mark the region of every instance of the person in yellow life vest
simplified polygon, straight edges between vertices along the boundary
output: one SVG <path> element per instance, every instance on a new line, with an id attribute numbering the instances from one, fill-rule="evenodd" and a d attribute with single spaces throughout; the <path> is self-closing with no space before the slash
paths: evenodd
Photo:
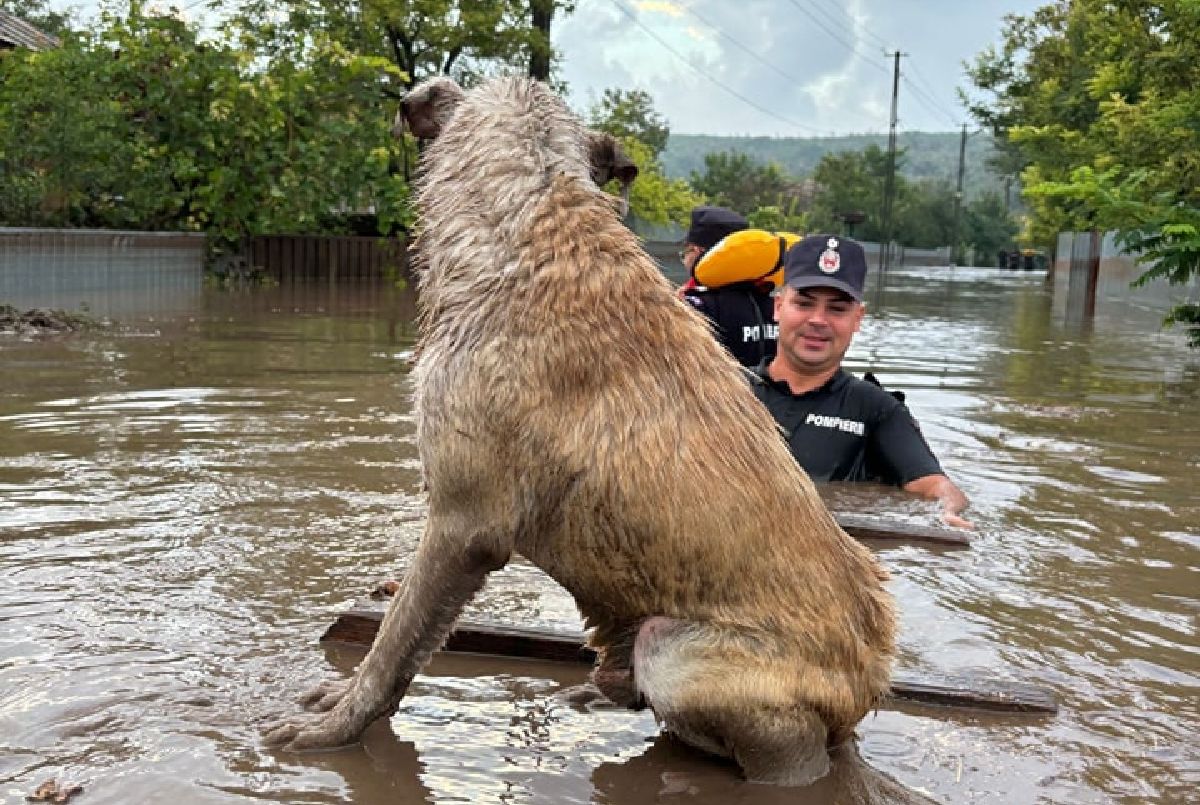
<path id="1" fill-rule="evenodd" d="M 743 366 L 752 367 L 776 355 L 777 327 L 773 317 L 772 283 L 759 280 L 739 281 L 717 287 L 707 287 L 696 282 L 695 268 L 705 254 L 727 236 L 749 228 L 747 220 L 733 210 L 716 206 L 699 206 L 692 210 L 690 225 L 679 257 L 689 273 L 689 279 L 681 289 L 681 297 L 709 319 L 718 340 Z"/>

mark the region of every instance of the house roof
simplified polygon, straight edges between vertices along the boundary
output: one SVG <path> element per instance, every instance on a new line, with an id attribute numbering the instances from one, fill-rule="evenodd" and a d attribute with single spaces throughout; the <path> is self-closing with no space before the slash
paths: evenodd
<path id="1" fill-rule="evenodd" d="M 21 47 L 36 50 L 41 50 L 59 46 L 57 39 L 42 32 L 20 18 L 6 12 L 0 11 L 0 48 L 11 47 Z"/>

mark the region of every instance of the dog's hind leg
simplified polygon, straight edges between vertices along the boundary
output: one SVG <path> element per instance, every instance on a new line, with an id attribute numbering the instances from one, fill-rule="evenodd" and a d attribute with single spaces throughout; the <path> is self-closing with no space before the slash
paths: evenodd
<path id="1" fill-rule="evenodd" d="M 716 755 L 735 760 L 749 781 L 789 786 L 809 785 L 829 772 L 828 729 L 818 713 L 790 697 L 786 671 L 775 672 L 769 660 L 755 656 L 753 640 L 705 623 L 654 617 L 643 623 L 634 646 L 635 685 L 664 727 L 685 742 Z"/>

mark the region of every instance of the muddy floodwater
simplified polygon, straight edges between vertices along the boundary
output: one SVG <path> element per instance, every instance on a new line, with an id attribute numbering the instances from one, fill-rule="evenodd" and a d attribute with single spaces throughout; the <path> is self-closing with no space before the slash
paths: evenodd
<path id="1" fill-rule="evenodd" d="M 329 754 L 291 755 L 261 746 L 260 720 L 293 712 L 292 696 L 327 676 L 349 671 L 362 654 L 317 643 L 324 628 L 378 580 L 402 572 L 421 533 L 424 515 L 406 375 L 415 312 L 411 291 L 321 286 L 238 293 L 207 292 L 186 309 L 117 321 L 111 328 L 53 337 L 0 336 L 0 801 L 17 804 L 47 778 L 84 785 L 73 803 L 630 803 L 809 802 L 814 798 L 739 782 L 731 770 L 663 741 L 650 714 L 578 709 L 554 693 L 585 678 L 579 667 L 445 655 L 415 681 L 396 716 L 371 726 L 362 745 Z M 871 766 L 944 803 L 1183 803 L 1200 801 L 1200 604 L 1200 356 L 1133 307 L 1120 319 L 1074 323 L 1057 316 L 1040 275 L 973 269 L 896 271 L 870 313 L 847 362 L 904 391 L 930 443 L 972 499 L 978 535 L 969 551 L 878 545 L 901 610 L 901 669 L 937 675 L 982 675 L 1050 687 L 1061 704 L 1056 717 L 1000 715 L 911 705 L 870 715 L 860 725 L 860 752 Z M 519 560 L 493 577 L 467 614 L 478 620 L 576 629 L 579 617 L 568 595 Z M 833 489 L 835 505 L 933 524 L 934 510 L 893 492 Z"/>

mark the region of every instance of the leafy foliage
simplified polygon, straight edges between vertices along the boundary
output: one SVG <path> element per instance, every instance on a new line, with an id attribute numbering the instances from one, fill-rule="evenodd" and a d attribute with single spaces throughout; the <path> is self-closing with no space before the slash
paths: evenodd
<path id="1" fill-rule="evenodd" d="M 623 148 L 639 168 L 639 174 L 630 191 L 629 204 L 632 215 L 646 222 L 663 225 L 672 222 L 681 224 L 687 221 L 692 208 L 704 202 L 702 197 L 693 192 L 686 182 L 666 177 L 654 156 L 651 147 L 631 137 L 621 138 Z"/>
<path id="2" fill-rule="evenodd" d="M 906 182 L 903 192 L 899 194 L 895 208 L 896 224 L 893 228 L 894 237 L 904 245 L 939 246 L 953 243 L 955 239 L 955 187 L 947 180 L 928 180 L 920 182 Z"/>
<path id="3" fill-rule="evenodd" d="M 705 156 L 706 173 L 692 175 L 692 185 L 715 202 L 745 212 L 754 226 L 785 231 L 840 232 L 873 242 L 883 239 L 883 192 L 888 163 L 886 152 L 874 143 L 858 151 L 826 152 L 805 182 L 789 177 L 777 164 L 761 165 L 746 154 L 728 151 Z M 902 173 L 909 154 L 899 153 L 893 212 L 892 237 L 902 245 L 921 248 L 942 247 L 955 241 L 955 191 L 947 179 L 912 181 Z M 980 256 L 989 260 L 1010 243 L 1016 228 L 998 194 L 994 192 L 975 197 L 962 212 L 957 235 Z M 863 219 L 856 223 L 848 223 L 854 214 Z"/>
<path id="4" fill-rule="evenodd" d="M 827 154 L 819 162 L 812 174 L 816 189 L 810 216 L 810 225 L 814 231 L 831 232 L 847 231 L 842 217 L 847 213 L 862 213 L 866 218 L 853 229 L 854 236 L 866 240 L 877 241 L 883 238 L 882 225 L 883 190 L 887 164 L 887 155 L 878 145 L 871 145 L 860 151 L 847 151 Z M 908 183 L 899 174 L 896 179 L 896 196 L 901 200 L 908 191 Z M 894 225 L 893 232 L 903 237 L 906 228 Z"/>
<path id="5" fill-rule="evenodd" d="M 586 115 L 591 128 L 609 133 L 618 138 L 627 154 L 639 168 L 639 174 L 631 189 L 629 199 L 630 213 L 635 218 L 648 223 L 660 225 L 686 222 L 693 207 L 703 202 L 703 197 L 693 191 L 684 181 L 667 177 L 662 169 L 658 154 L 669 133 L 665 120 L 654 110 L 651 97 L 641 90 L 606 89 L 601 102 L 593 106 Z"/>
<path id="6" fill-rule="evenodd" d="M 963 210 L 962 233 L 962 241 L 974 251 L 974 265 L 995 265 L 1000 250 L 1010 250 L 1019 228 L 1015 220 L 1006 214 L 1004 198 L 997 192 L 988 192 L 970 201 Z"/>
<path id="7" fill-rule="evenodd" d="M 350 6 L 333 0 L 299 0 L 284 2 L 213 0 L 226 14 L 219 34 L 201 39 L 199 29 L 173 17 L 142 14 L 136 2 L 126 16 L 103 13 L 89 30 L 64 34 L 63 48 L 37 53 L 16 51 L 0 54 L 0 223 L 27 225 L 202 230 L 221 248 L 258 233 L 343 232 L 366 212 L 382 231 L 391 231 L 410 219 L 407 178 L 413 153 L 390 134 L 395 98 L 416 79 L 451 72 L 467 83 L 490 71 L 518 65 L 535 74 L 548 73 L 553 56 L 548 34 L 555 13 L 571 11 L 574 3 L 563 0 L 374 0 Z M 54 32 L 67 22 L 43 0 L 0 0 L 1 5 Z M 653 198 L 653 181 L 640 192 Z"/>
<path id="8" fill-rule="evenodd" d="M 430 76 L 450 75 L 466 87 L 499 69 L 515 67 L 539 77 L 547 76 L 553 55 L 548 29 L 555 12 L 572 12 L 575 2 L 566 0 L 365 0 L 350 5 L 339 0 L 228 0 L 226 6 L 238 8 L 233 18 L 234 27 L 250 33 L 266 53 L 291 50 L 306 37 L 320 33 L 361 55 L 388 58 L 398 69 L 406 88 Z"/>
<path id="9" fill-rule="evenodd" d="M 633 138 L 646 145 L 657 160 L 668 142 L 670 132 L 666 120 L 654 109 L 652 96 L 642 90 L 623 90 L 615 88 L 607 88 L 598 102 L 589 110 L 587 118 L 591 127 L 623 139 Z"/>
<path id="10" fill-rule="evenodd" d="M 771 206 L 783 208 L 789 201 L 784 197 L 794 183 L 779 165 L 773 163 L 765 164 L 757 163 L 745 154 L 737 152 L 721 152 L 706 155 L 704 159 L 704 173 L 694 172 L 689 179 L 693 189 L 707 197 L 712 203 L 730 208 L 744 214 L 752 213 L 761 207 Z"/>
<path id="11" fill-rule="evenodd" d="M 23 225 L 205 230 L 226 244 L 256 233 L 320 232 L 340 229 L 344 213 L 373 206 L 386 228 L 404 220 L 407 187 L 392 169 L 399 157 L 380 87 L 401 77 L 387 60 L 360 57 L 320 34 L 262 64 L 249 51 L 218 42 L 199 42 L 196 28 L 173 17 L 104 15 L 94 31 L 69 36 L 60 48 L 37 53 L 14 51 L 0 55 L 0 222 Z"/>
<path id="12" fill-rule="evenodd" d="M 767 205 L 758 208 L 746 216 L 751 227 L 777 232 L 789 232 L 799 234 L 805 233 L 809 228 L 808 223 L 809 219 L 806 213 L 798 209 L 798 199 L 792 198 L 783 205 Z"/>
<path id="13" fill-rule="evenodd" d="M 1121 245 L 1141 252 L 1140 261 L 1149 266 L 1138 283 L 1161 277 L 1178 284 L 1200 274 L 1200 250 L 1196 233 L 1200 217 L 1200 23 L 1200 4 L 1192 0 L 1167 0 L 1158 3 L 1112 2 L 1105 0 L 1057 0 L 1026 16 L 1006 16 L 1003 45 L 980 53 L 969 73 L 975 85 L 989 96 L 973 105 L 972 112 L 1005 140 L 1010 163 L 1020 169 L 1034 218 L 1034 237 L 1047 244 L 1060 229 L 1116 228 Z M 1173 321 L 1196 322 L 1195 305 L 1173 311 Z"/>

